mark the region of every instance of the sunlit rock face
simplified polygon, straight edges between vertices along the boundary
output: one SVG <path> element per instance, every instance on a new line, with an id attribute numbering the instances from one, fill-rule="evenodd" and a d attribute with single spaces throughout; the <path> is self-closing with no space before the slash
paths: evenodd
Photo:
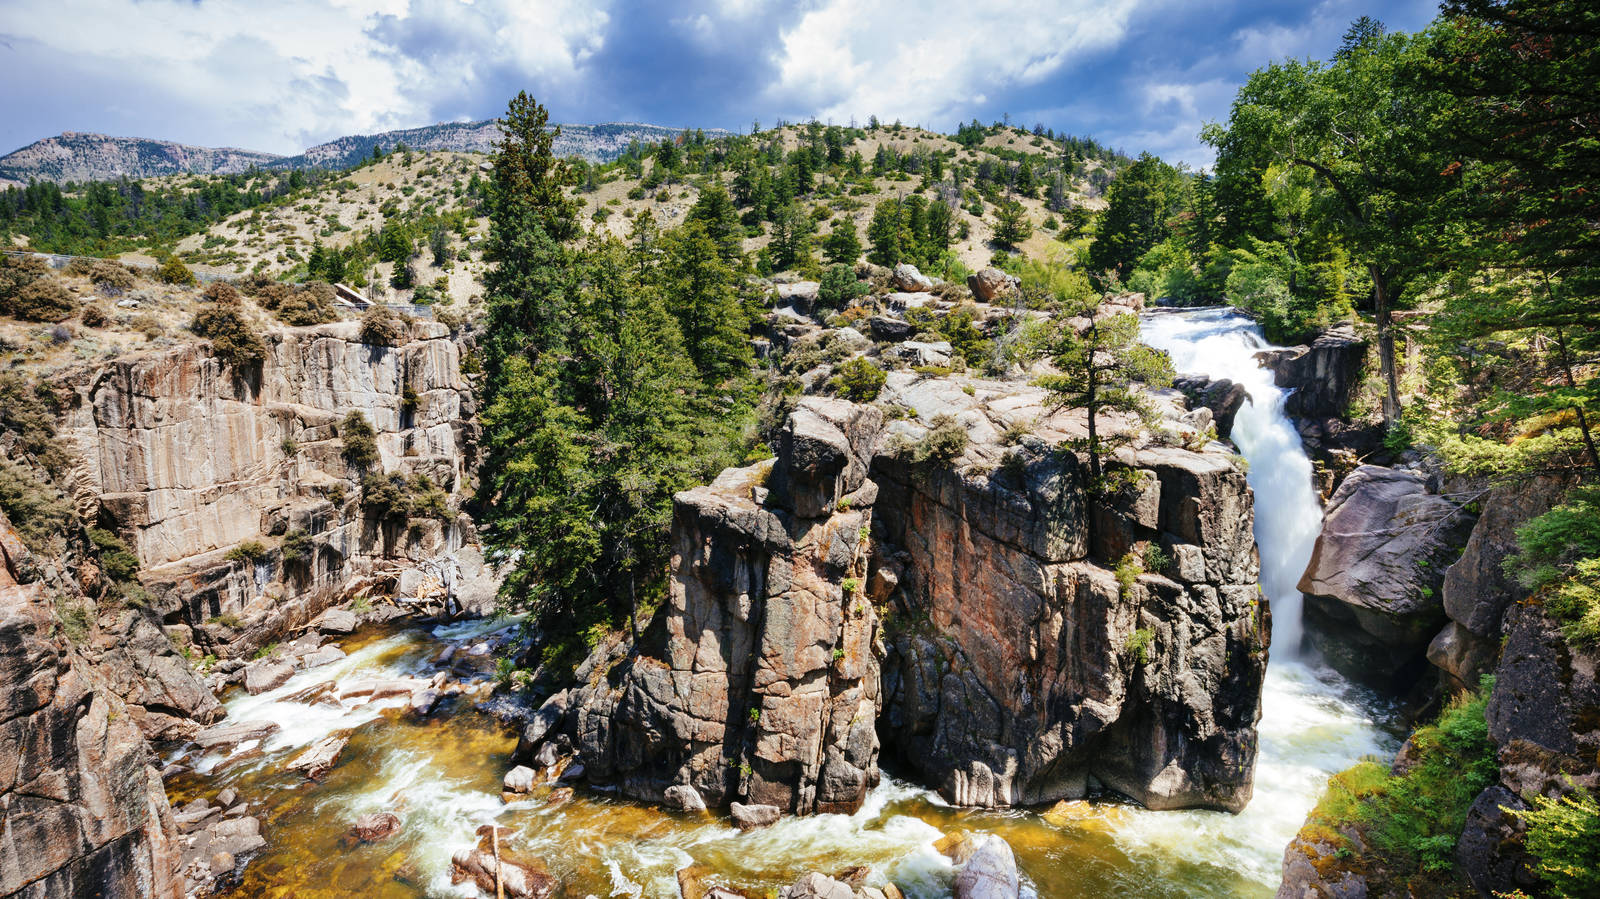
<path id="1" fill-rule="evenodd" d="M 589 780 L 614 785 L 628 796 L 682 806 L 743 802 L 797 812 L 853 810 L 876 779 L 879 743 L 958 805 L 1023 805 L 1084 796 L 1092 785 L 1110 786 L 1154 808 L 1242 808 L 1250 797 L 1269 625 L 1257 587 L 1251 492 L 1225 445 L 1201 440 L 1196 450 L 1138 440 L 1107 463 L 1117 485 L 1108 493 L 1088 493 L 1079 456 L 1052 448 L 1085 432 L 1081 413 L 1052 411 L 1040 389 L 1016 382 L 987 382 L 968 394 L 957 381 L 891 373 L 886 395 L 915 414 L 884 425 L 879 408 L 814 397 L 801 399 L 776 443 L 771 464 L 726 471 L 714 484 L 678 495 L 673 526 L 674 564 L 667 606 L 634 652 L 606 646 L 579 671 L 579 686 L 547 703 L 524 752 L 549 742 L 576 754 Z M 920 457 L 914 448 L 944 416 L 967 432 L 966 447 L 954 456 Z M 1160 570 L 1113 573 L 1123 557 L 1153 560 Z M 1185 412 L 1175 391 L 1157 399 L 1176 427 Z M 1004 436 L 1012 422 L 1030 422 L 1031 436 L 1018 442 Z M 1112 419 L 1106 428 L 1134 430 L 1132 423 Z"/>

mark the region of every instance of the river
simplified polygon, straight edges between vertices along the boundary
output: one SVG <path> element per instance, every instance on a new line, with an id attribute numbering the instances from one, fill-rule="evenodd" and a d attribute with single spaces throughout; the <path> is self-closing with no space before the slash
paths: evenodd
<path id="1" fill-rule="evenodd" d="M 476 895 L 470 884 L 450 885 L 450 855 L 475 843 L 475 827 L 493 821 L 511 827 L 510 849 L 539 858 L 565 883 L 567 897 L 676 897 L 678 868 L 706 864 L 720 883 L 772 892 L 811 869 L 832 873 L 858 864 L 873 867 L 872 883 L 892 880 L 914 899 L 949 896 L 950 867 L 932 843 L 953 828 L 998 833 L 1011 843 L 1030 888 L 1042 897 L 1271 897 L 1277 885 L 1282 854 L 1331 774 L 1370 754 L 1392 753 L 1396 738 L 1382 726 L 1394 716 L 1385 704 L 1300 654 L 1300 596 L 1295 589 L 1320 525 L 1320 504 L 1311 486 L 1309 461 L 1281 408 L 1284 395 L 1251 357 L 1268 346 L 1248 319 L 1226 310 L 1147 315 L 1144 340 L 1171 353 L 1178 370 L 1243 382 L 1253 398 L 1238 414 L 1232 437 L 1250 466 L 1264 589 L 1273 607 L 1273 645 L 1265 685 L 1254 799 L 1243 813 L 1151 812 L 1117 802 L 1073 803 L 1060 814 L 952 809 L 927 790 L 887 777 L 857 814 L 784 819 L 771 828 L 740 835 L 722 818 L 665 811 L 587 791 L 554 806 L 541 796 L 504 805 L 498 793 L 516 739 L 464 696 L 451 712 L 420 721 L 403 713 L 400 698 L 351 709 L 294 698 L 319 682 L 431 674 L 439 648 L 490 633 L 497 624 L 480 621 L 434 628 L 396 627 L 361 634 L 342 644 L 350 656 L 336 664 L 298 673 L 282 687 L 256 697 L 237 692 L 226 701 L 230 719 L 279 721 L 284 730 L 262 743 L 201 760 L 195 771 L 168 782 L 175 802 L 236 786 L 261 819 L 270 847 L 248 867 L 235 895 L 256 897 L 435 897 Z M 349 730 L 352 737 L 339 764 L 318 784 L 282 768 L 295 752 L 331 733 Z M 339 838 L 358 816 L 392 810 L 404 821 L 401 834 L 380 843 L 343 849 Z"/>

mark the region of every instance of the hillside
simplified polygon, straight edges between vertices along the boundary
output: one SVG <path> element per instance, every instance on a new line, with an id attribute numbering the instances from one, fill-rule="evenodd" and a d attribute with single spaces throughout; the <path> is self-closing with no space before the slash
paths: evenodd
<path id="1" fill-rule="evenodd" d="M 57 182 L 106 180 L 122 177 L 138 178 L 185 173 L 221 174 L 242 172 L 277 161 L 278 155 L 234 148 L 207 148 L 151 139 L 119 137 L 90 133 L 67 132 L 38 141 L 0 158 L 0 189 L 12 183 L 25 184 L 31 179 Z"/>

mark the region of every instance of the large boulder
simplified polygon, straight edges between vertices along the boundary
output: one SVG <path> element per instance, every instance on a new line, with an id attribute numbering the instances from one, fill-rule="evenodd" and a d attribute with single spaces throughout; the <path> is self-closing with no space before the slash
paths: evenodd
<path id="1" fill-rule="evenodd" d="M 967 284 L 974 296 L 981 302 L 992 303 L 1008 296 L 1019 288 L 1020 279 L 995 268 L 990 267 L 982 269 L 968 277 Z"/>
<path id="2" fill-rule="evenodd" d="M 1214 380 L 1204 376 L 1180 375 L 1174 381 L 1174 387 L 1183 392 L 1191 409 L 1205 408 L 1211 410 L 1217 434 L 1220 438 L 1228 439 L 1238 412 L 1251 397 L 1243 385 L 1225 378 Z"/>
<path id="3" fill-rule="evenodd" d="M 1020 888 L 1020 879 L 1013 852 L 1004 839 L 992 834 L 983 834 L 974 839 L 975 845 L 964 863 L 956 871 L 953 894 L 954 899 L 1018 899 Z"/>
<path id="4" fill-rule="evenodd" d="M 923 292 L 932 290 L 934 282 L 919 271 L 917 267 L 908 263 L 900 263 L 894 267 L 890 280 L 892 285 L 898 290 L 909 292 Z"/>
<path id="5" fill-rule="evenodd" d="M 1443 572 L 1465 541 L 1474 517 L 1462 506 L 1429 490 L 1427 479 L 1418 473 L 1375 466 L 1361 466 L 1345 478 L 1328 504 L 1310 562 L 1298 585 L 1307 598 L 1308 634 L 1334 665 L 1351 675 L 1368 680 L 1390 680 L 1418 662 L 1446 619 L 1440 592 Z"/>

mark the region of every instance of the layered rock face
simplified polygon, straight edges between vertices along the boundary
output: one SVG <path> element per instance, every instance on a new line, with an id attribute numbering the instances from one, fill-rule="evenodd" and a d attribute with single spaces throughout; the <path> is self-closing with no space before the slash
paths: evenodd
<path id="1" fill-rule="evenodd" d="M 1351 676 L 1370 681 L 1390 679 L 1418 666 L 1427 646 L 1447 620 L 1441 593 L 1445 572 L 1469 534 L 1475 519 L 1463 507 L 1429 489 L 1428 479 L 1418 473 L 1375 466 L 1360 466 L 1343 481 L 1325 509 L 1323 528 L 1298 588 L 1305 593 L 1309 637 L 1330 663 Z"/>
<path id="2" fill-rule="evenodd" d="M 893 374 L 889 384 L 897 400 L 919 411 L 955 413 L 974 439 L 961 458 L 942 464 L 915 461 L 914 455 L 879 452 L 872 471 L 880 487 L 873 597 L 893 604 L 894 635 L 886 672 L 884 731 L 894 752 L 957 804 L 987 806 L 1034 804 L 1083 796 L 1092 784 L 1110 786 L 1152 808 L 1205 807 L 1239 810 L 1250 799 L 1260 693 L 1269 635 L 1265 601 L 1258 596 L 1250 490 L 1220 444 L 1202 453 L 1168 446 L 1121 451 L 1110 469 L 1126 486 L 1109 501 L 1085 494 L 1077 458 L 1050 448 L 1082 430 L 1081 412 L 1051 413 L 1036 388 L 1006 385 L 1004 395 L 966 397 L 957 385 Z M 1138 573 L 1123 586 L 1111 568 L 1129 552 L 1142 557 L 1153 546 L 1172 561 L 1163 571 Z M 1034 435 L 1008 451 L 995 436 L 1011 422 L 1030 422 Z M 897 432 L 915 435 L 920 425 L 896 421 Z"/>
<path id="3" fill-rule="evenodd" d="M 361 343 L 357 321 L 271 332 L 268 356 L 259 369 L 241 372 L 222 367 L 203 344 L 186 344 L 161 354 L 122 359 L 80 376 L 78 407 L 69 414 L 62 434 L 76 445 L 78 464 L 68 479 L 84 518 L 111 523 L 133 548 L 165 624 L 193 629 L 185 637 L 225 655 L 230 647 L 246 651 L 315 616 L 345 582 L 388 557 L 428 558 L 458 547 L 462 535 L 450 522 L 419 522 L 412 529 L 363 515 L 356 503 L 359 475 L 343 460 L 338 424 L 349 411 L 361 411 L 375 429 L 381 471 L 424 474 L 445 491 L 454 491 L 471 470 L 471 394 L 459 371 L 459 350 L 442 324 L 412 323 L 406 342 L 395 348 Z M 268 552 L 257 559 L 229 560 L 224 554 L 244 541 L 261 542 Z M 277 544 L 291 532 L 304 540 L 287 559 Z"/>
<path id="4" fill-rule="evenodd" d="M 1052 412 L 1043 391 L 1026 383 L 923 378 L 895 371 L 885 387 L 885 405 L 910 411 L 883 430 L 880 408 L 812 397 L 801 399 L 775 443 L 772 468 L 736 469 L 676 499 L 670 600 L 637 650 L 603 647 L 578 672 L 581 687 L 553 696 L 527 726 L 521 752 L 549 763 L 571 751 L 590 780 L 616 785 L 626 795 L 685 808 L 739 802 L 795 813 L 853 810 L 874 781 L 879 740 L 955 804 L 993 807 L 1082 797 L 1096 785 L 1116 789 L 1154 808 L 1242 808 L 1250 797 L 1269 624 L 1257 587 L 1250 490 L 1223 443 L 1197 451 L 1153 444 L 1123 450 L 1109 465 L 1123 490 L 1110 498 L 1086 493 L 1077 456 L 1054 448 L 1085 433 L 1082 412 Z M 956 456 L 923 455 L 931 431 L 959 426 L 969 442 Z M 1158 402 L 1174 422 L 1184 413 L 1181 394 L 1169 390 Z M 1013 448 L 1000 438 L 1013 425 L 1032 432 Z M 1140 572 L 1145 557 L 1161 570 Z"/>
<path id="5" fill-rule="evenodd" d="M 596 682 L 553 700 L 549 708 L 572 706 L 555 735 L 573 745 L 589 779 L 614 783 L 628 796 L 686 807 L 743 802 L 798 814 L 854 811 L 878 777 L 879 623 L 862 593 L 876 486 L 866 478 L 872 445 L 882 425 L 881 411 L 836 400 L 805 399 L 779 436 L 776 462 L 727 471 L 711 485 L 679 493 L 674 503 L 672 575 L 668 603 L 638 651 L 607 672 L 592 671 Z"/>
<path id="6" fill-rule="evenodd" d="M 1284 403 L 1284 413 L 1297 418 L 1322 419 L 1343 417 L 1347 412 L 1352 394 L 1359 383 L 1362 362 L 1368 346 L 1347 327 L 1328 331 L 1308 345 L 1258 353 L 1256 358 L 1273 373 L 1276 386 L 1293 390 Z"/>
<path id="7" fill-rule="evenodd" d="M 97 896 L 145 896 L 172 899 L 181 896 L 172 815 L 150 750 L 124 705 L 65 636 L 51 606 L 50 591 L 32 575 L 40 569 L 0 515 L 0 676 L 6 685 L 0 703 L 0 895 L 30 897 Z"/>

